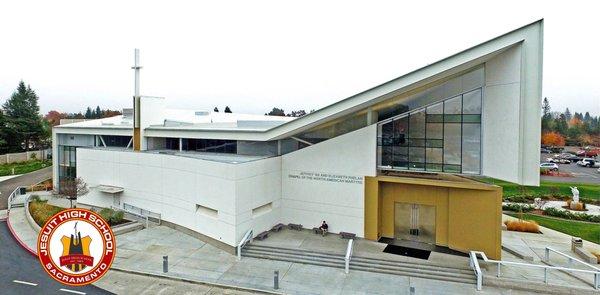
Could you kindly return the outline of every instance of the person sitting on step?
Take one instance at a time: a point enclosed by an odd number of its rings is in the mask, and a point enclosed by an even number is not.
[[[322,236],[325,236],[326,232],[327,234],[328,228],[328,223],[327,225],[326,221],[323,221],[320,227],[318,228],[321,230]]]

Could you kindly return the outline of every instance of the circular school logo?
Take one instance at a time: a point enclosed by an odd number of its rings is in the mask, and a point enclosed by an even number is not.
[[[74,286],[80,286],[92,283],[101,278],[109,269],[115,256],[116,244],[115,237],[108,223],[96,213],[89,210],[76,208],[62,211],[51,217],[41,229],[38,238],[38,257],[45,271],[53,278],[61,283]]]

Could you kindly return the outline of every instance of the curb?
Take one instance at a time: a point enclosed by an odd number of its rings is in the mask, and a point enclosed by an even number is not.
[[[27,246],[18,236],[15,232],[10,222],[10,215],[8,215],[6,219],[7,225],[14,239],[26,250],[32,255],[35,257],[37,257],[38,256],[36,252]]]
[[[204,281],[182,278],[168,275],[164,275],[153,273],[138,271],[124,269],[117,267],[112,266],[110,269],[115,271],[145,276],[159,278],[174,280],[190,283],[218,287],[222,288],[235,290],[242,291],[254,292],[264,294],[285,295],[285,293],[267,290],[251,288],[244,287]]]

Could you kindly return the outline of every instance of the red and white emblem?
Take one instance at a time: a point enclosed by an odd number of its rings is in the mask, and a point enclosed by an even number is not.
[[[38,257],[45,271],[53,278],[61,283],[74,286],[80,286],[92,283],[101,278],[109,269],[115,256],[116,244],[115,237],[108,223],[98,214],[89,210],[76,208],[62,211],[51,217],[41,229],[38,238]]]

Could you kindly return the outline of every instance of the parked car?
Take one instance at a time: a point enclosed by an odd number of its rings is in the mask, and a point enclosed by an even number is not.
[[[600,149],[582,149],[578,151],[575,153],[579,156],[588,157],[595,157],[599,155],[600,153]]]
[[[583,158],[583,159],[577,162],[577,165],[585,167],[600,167],[600,162],[592,158]]]
[[[540,169],[543,170],[547,170],[558,171],[559,169],[558,165],[555,163],[541,163],[540,165]]]
[[[567,155],[562,158],[570,160],[572,162],[576,162],[581,160],[583,158],[581,157],[576,155],[570,154]]]
[[[553,157],[548,158],[547,157],[546,162],[552,163],[569,164],[572,162],[568,159],[564,158],[557,154]]]
[[[541,148],[540,152],[543,153],[551,153],[552,151],[548,149],[544,148]]]
[[[600,167],[597,171],[597,173],[600,173]]]

